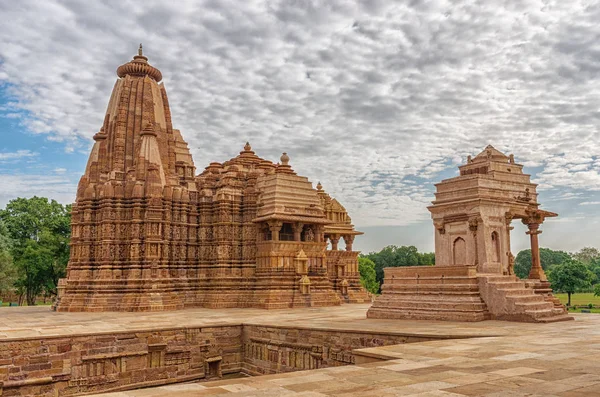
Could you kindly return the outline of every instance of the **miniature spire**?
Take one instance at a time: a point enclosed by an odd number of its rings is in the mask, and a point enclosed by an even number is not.
[[[321,191],[322,189],[322,185],[320,181],[318,182],[316,187],[318,191]]]
[[[143,56],[143,48],[141,43],[140,43],[138,51],[138,55],[141,56]]]
[[[247,151],[251,151],[251,149],[252,149],[250,144],[248,143],[250,142],[246,142],[245,147],[244,145],[244,150]]]

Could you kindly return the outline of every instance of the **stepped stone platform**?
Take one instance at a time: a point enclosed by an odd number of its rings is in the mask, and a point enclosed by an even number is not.
[[[382,288],[382,294],[368,311],[368,318],[421,319],[455,321],[481,321],[490,319],[531,322],[551,322],[572,320],[560,303],[556,303],[553,295],[540,294],[528,283],[512,275],[486,274],[478,273],[476,266],[435,266],[427,267],[420,266],[403,268],[385,268],[385,282]]]

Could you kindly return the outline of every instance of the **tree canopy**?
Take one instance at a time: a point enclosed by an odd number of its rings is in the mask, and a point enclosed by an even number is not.
[[[569,259],[560,264],[554,265],[548,273],[548,277],[554,290],[567,293],[568,297],[568,304],[570,307],[571,301],[571,295],[583,289],[589,289],[596,276],[582,263],[573,259]]]
[[[375,263],[368,258],[364,257],[359,257],[358,259],[360,278],[361,283],[366,290],[374,294],[378,293],[380,286],[376,279]]]
[[[0,297],[13,288],[15,280],[16,274],[14,267],[11,253],[12,243],[11,239],[10,239],[8,230],[1,218],[0,220]]]
[[[373,261],[375,265],[376,280],[380,285],[383,283],[384,273],[383,269],[387,267],[414,266],[432,265],[435,264],[435,255],[432,253],[419,253],[417,248],[413,246],[400,246],[390,245],[377,252],[372,252],[362,256]]]
[[[17,289],[25,293],[28,305],[34,305],[37,297],[41,294],[54,295],[59,278],[64,277],[69,256],[70,222],[70,205],[64,206],[56,201],[40,197],[18,198],[10,201],[4,210],[0,210],[0,219],[6,225],[6,229],[11,240],[10,253],[12,257],[16,274],[14,285]]]
[[[540,248],[540,262],[544,271],[548,271],[551,266],[561,264],[567,260],[571,260],[571,256],[569,253],[562,251],[556,251],[546,248]],[[514,271],[517,276],[521,278],[528,278],[531,267],[532,256],[530,248],[519,252],[515,258]]]

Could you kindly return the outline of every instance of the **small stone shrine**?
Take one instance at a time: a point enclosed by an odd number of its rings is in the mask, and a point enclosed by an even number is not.
[[[215,308],[236,307],[277,308],[338,305],[343,302],[356,303],[370,300],[359,279],[357,252],[352,249],[354,237],[363,233],[355,230],[344,207],[322,190],[320,183],[315,190],[307,178],[297,175],[289,164],[289,157],[284,152],[278,164],[258,157],[247,142],[238,156],[223,163],[213,162],[198,176],[187,144],[179,131],[173,128],[168,100],[160,71],[149,64],[140,47],[138,55],[117,69],[118,79],[114,87],[102,127],[94,137],[95,142],[77,191],[77,198],[72,210],[72,244],[66,279],[59,281],[59,297],[55,305],[57,311],[148,311],[203,307]],[[340,238],[345,241],[345,250],[337,250]]]
[[[435,202],[428,208],[431,213],[435,230],[435,251],[436,265],[401,268],[386,268],[382,294],[368,311],[368,318],[388,318],[475,321],[491,319],[537,322],[572,320],[565,308],[553,294],[540,263],[538,235],[542,232],[538,229],[546,218],[558,215],[541,209],[537,201],[536,184],[531,183],[530,176],[522,172],[523,166],[515,163],[513,155],[507,156],[490,146],[474,158],[468,157],[467,163],[459,167],[460,175],[436,184]],[[511,252],[510,240],[511,222],[516,219],[522,221],[528,228],[532,254],[532,265],[528,280],[520,280],[513,273],[514,256]]]

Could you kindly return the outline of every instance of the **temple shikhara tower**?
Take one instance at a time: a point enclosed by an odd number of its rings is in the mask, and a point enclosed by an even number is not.
[[[515,163],[513,155],[507,156],[490,146],[473,158],[468,157],[467,163],[459,167],[460,175],[443,181],[436,185],[435,201],[428,208],[432,216],[435,232],[435,251],[436,265],[405,268],[386,268],[382,294],[368,311],[368,318],[402,318],[476,321],[490,319],[541,322],[568,320],[573,318],[566,315],[566,310],[554,296],[540,263],[538,235],[542,232],[538,229],[545,219],[558,215],[541,209],[537,201],[536,184],[531,183],[529,175],[522,173],[523,166]],[[527,280],[519,280],[513,273],[514,256],[511,252],[511,223],[516,220],[526,224],[531,245],[532,259],[531,271]]]
[[[351,250],[354,237],[362,233],[355,231],[344,206],[324,192],[320,184],[314,189],[307,178],[297,175],[289,163],[289,158],[285,152],[277,164],[257,156],[247,142],[238,156],[222,163],[212,162],[198,175],[188,147],[179,130],[173,128],[168,100],[160,71],[149,64],[140,47],[139,55],[117,69],[118,79],[114,87],[103,124],[97,133],[87,166],[78,186],[76,202],[72,211],[72,244],[66,279],[59,282],[59,298],[55,306],[57,311],[142,311],[180,309],[187,307],[243,307],[276,308],[337,305],[343,302],[368,302],[368,296],[360,284],[356,251]],[[337,248],[341,238],[345,243],[344,251]]]

